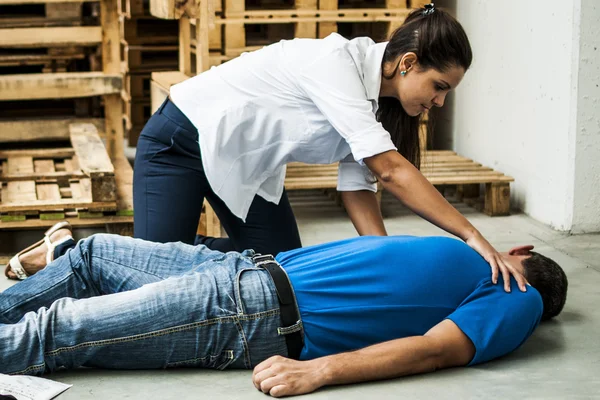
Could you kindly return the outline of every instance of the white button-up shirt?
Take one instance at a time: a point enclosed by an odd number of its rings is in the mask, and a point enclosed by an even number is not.
[[[377,191],[373,176],[361,160],[396,148],[389,134],[375,118],[381,80],[381,65],[386,43],[375,44],[371,39],[365,37],[348,40],[337,34],[332,34],[324,39],[303,39],[285,40],[239,57],[170,88],[171,99],[198,129],[200,150],[204,169],[209,183],[214,191],[225,203],[233,214],[244,220],[256,194],[277,205],[282,195],[287,163],[294,161],[315,164],[327,164],[339,161],[338,191],[368,190]]]

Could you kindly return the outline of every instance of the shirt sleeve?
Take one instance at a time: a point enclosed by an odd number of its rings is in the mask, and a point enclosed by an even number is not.
[[[338,178],[337,191],[352,191],[367,190],[373,192],[377,192],[377,186],[376,179],[369,169],[364,165],[360,164],[354,160],[353,155],[350,154],[339,162],[338,173]]]
[[[480,285],[448,318],[454,322],[469,338],[475,346],[476,352],[469,365],[479,364],[505,355],[518,348],[533,332],[540,322],[543,310],[543,304],[540,294],[533,288],[528,286],[527,292],[522,292],[513,284],[511,293],[505,293],[500,280],[496,286],[489,281]]]
[[[346,141],[349,145],[356,161],[391,150],[396,150],[389,134],[376,119],[371,101],[367,99],[366,90],[360,78],[359,72],[353,59],[345,48],[341,47],[332,50],[301,69],[299,76],[299,85],[306,95],[324,115],[334,128]]]

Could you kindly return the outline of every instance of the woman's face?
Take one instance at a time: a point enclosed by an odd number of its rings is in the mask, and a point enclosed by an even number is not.
[[[392,79],[388,79],[382,78],[380,96],[397,98],[408,115],[412,116],[416,116],[426,111],[435,106],[442,107],[445,101],[446,95],[459,84],[465,74],[465,70],[461,67],[456,66],[449,68],[443,73],[432,68],[425,70],[421,69],[414,55],[414,60],[405,60],[406,54],[400,62],[391,63],[384,67],[384,74],[389,76],[391,72],[389,68],[394,69],[398,64],[398,70]],[[400,71],[406,71],[404,77]]]

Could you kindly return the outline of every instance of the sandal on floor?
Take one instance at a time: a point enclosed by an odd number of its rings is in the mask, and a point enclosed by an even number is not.
[[[19,260],[20,256],[32,250],[45,243],[47,247],[46,260],[46,265],[53,261],[53,254],[56,246],[70,239],[73,240],[72,236],[68,235],[55,242],[51,242],[50,236],[54,233],[61,229],[68,229],[72,232],[72,227],[70,223],[65,221],[56,224],[47,230],[44,234],[44,238],[16,254],[9,262],[5,270],[5,276],[10,279],[16,279],[23,280],[37,272],[27,272]],[[17,278],[11,278],[8,273],[11,271],[15,274]]]

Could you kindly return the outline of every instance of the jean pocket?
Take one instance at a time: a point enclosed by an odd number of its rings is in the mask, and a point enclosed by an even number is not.
[[[166,368],[182,368],[191,367],[224,370],[235,361],[234,350],[224,350],[219,354],[211,355],[173,362],[167,364]]]

